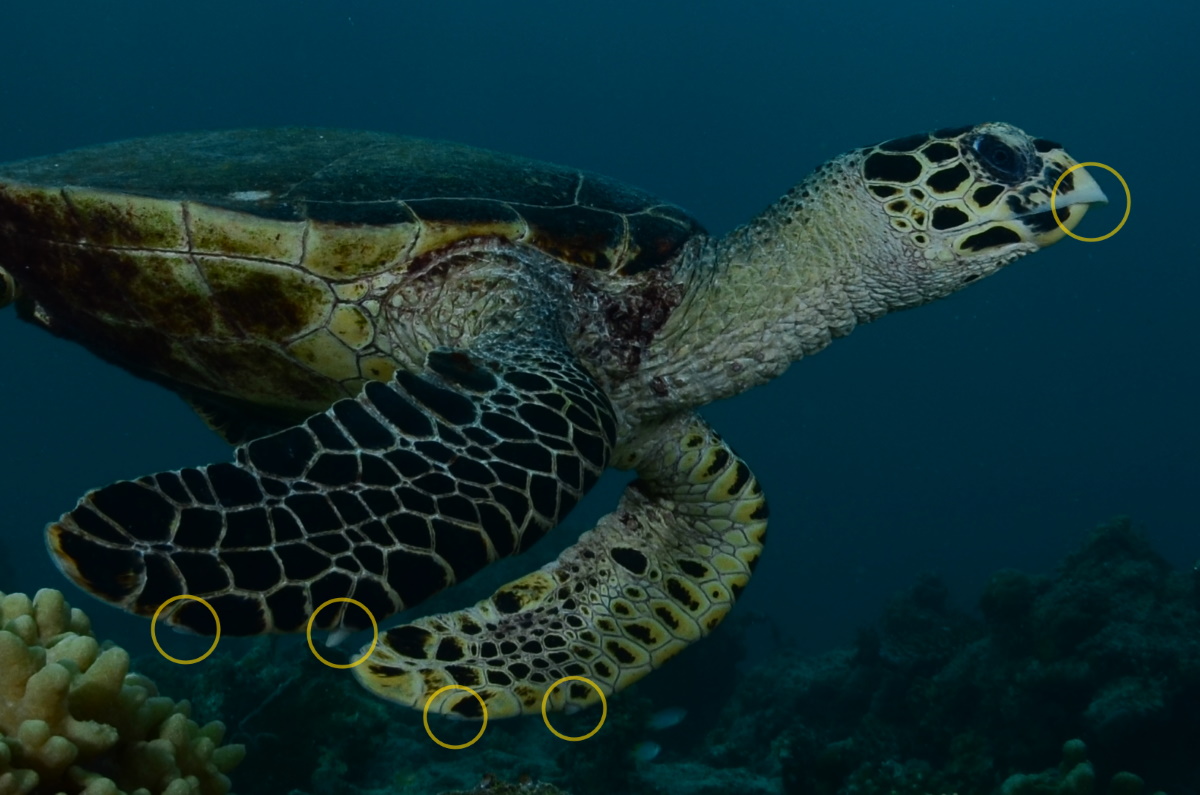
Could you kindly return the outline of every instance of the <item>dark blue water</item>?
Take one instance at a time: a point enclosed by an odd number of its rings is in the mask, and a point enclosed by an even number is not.
[[[1196,413],[1200,249],[1195,230],[1197,188],[1194,18],[1175,18],[1177,6],[1107,2],[1036,10],[1019,4],[765,3],[657,2],[454,4],[339,2],[86,3],[77,1],[0,5],[0,161],[164,131],[268,125],[327,125],[447,138],[602,172],[648,189],[691,210],[715,233],[724,233],[765,207],[817,164],[849,148],[936,127],[1000,119],[1064,144],[1077,159],[1109,163],[1129,181],[1134,205],[1126,228],[1101,244],[1066,241],[936,305],[882,319],[799,364],[776,382],[706,410],[707,415],[753,466],[773,503],[768,551],[739,609],[765,612],[804,650],[847,642],[893,593],[927,570],[944,576],[956,601],[969,606],[997,567],[1049,570],[1093,525],[1118,513],[1133,516],[1168,560],[1185,567],[1199,557],[1200,427]],[[56,573],[42,548],[41,529],[91,487],[153,471],[226,459],[228,451],[178,399],[17,321],[11,311],[0,314],[0,529],[0,591],[64,587],[105,632],[146,644],[145,623],[90,602]],[[1120,186],[1103,171],[1094,172],[1114,203],[1090,215],[1078,232],[1098,236],[1115,226],[1123,210]],[[576,526],[611,508],[621,482],[614,480],[572,518]]]

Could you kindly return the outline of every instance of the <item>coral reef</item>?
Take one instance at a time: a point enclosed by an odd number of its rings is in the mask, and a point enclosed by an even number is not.
[[[572,795],[568,792],[557,788],[551,785],[533,781],[527,778],[514,783],[502,781],[490,774],[486,774],[475,788],[468,790],[459,790],[445,793],[441,795]]]
[[[1092,750],[1093,761],[1075,773],[1070,786],[1083,786],[1083,778],[1129,784],[1133,770],[1152,787],[1177,792],[1200,792],[1200,760],[1193,741],[1200,733],[1200,620],[1194,576],[1171,570],[1126,518],[1097,528],[1053,576],[1032,576],[1010,571],[996,573],[980,600],[983,621],[949,608],[937,580],[927,577],[890,604],[878,626],[861,632],[857,648],[811,657],[782,655],[748,675],[727,710],[728,722],[708,736],[706,755],[711,764],[781,776],[784,792],[806,795],[948,792],[988,794],[1010,779],[1009,790],[1019,791],[1014,774],[1054,766],[1066,739],[1078,738]]]
[[[32,600],[24,594],[0,594],[0,795],[37,795],[41,793],[83,793],[87,795],[222,795],[231,789],[227,774],[241,759],[245,750],[239,745],[221,745],[225,726],[215,721],[201,728],[189,718],[190,704],[161,697],[151,679],[129,672],[129,655],[121,648],[96,641],[85,614],[68,606],[61,592],[43,589]]]
[[[530,795],[530,786],[561,787],[575,795],[603,795],[655,791],[640,775],[663,777],[666,792],[733,795],[766,792],[762,789],[711,788],[733,774],[683,762],[677,774],[665,773],[674,763],[639,765],[630,756],[635,745],[648,737],[645,726],[652,713],[701,690],[714,696],[705,705],[690,705],[687,721],[679,729],[652,735],[668,748],[663,757],[683,753],[700,725],[714,724],[737,679],[734,667],[744,654],[743,633],[759,619],[750,614],[731,616],[696,653],[688,649],[673,662],[671,680],[640,684],[611,700],[603,730],[586,742],[570,743],[554,737],[538,719],[491,722],[482,741],[465,752],[438,748],[425,733],[419,713],[387,704],[366,692],[347,671],[334,670],[317,662],[301,638],[223,639],[220,648],[201,665],[179,667],[154,654],[138,661],[139,667],[172,693],[186,694],[198,716],[219,715],[228,723],[230,738],[248,746],[247,761],[237,769],[236,788],[259,795],[394,795],[435,795],[439,793],[472,791],[491,774]],[[434,734],[450,743],[466,742],[477,732],[478,724],[429,716]],[[575,715],[554,715],[554,726],[571,737],[586,734],[596,725],[600,710],[585,710]],[[339,662],[347,650],[325,649],[322,654]],[[713,674],[720,675],[721,688],[713,687]]]
[[[998,791],[998,795],[1091,795],[1095,790],[1096,778],[1094,768],[1087,759],[1087,746],[1082,740],[1074,739],[1064,743],[1062,750],[1062,761],[1057,767],[1048,769],[1038,774],[1013,774],[1003,782]],[[1145,785],[1140,777],[1132,773],[1118,772],[1109,783],[1106,791],[1111,795],[1141,795]]]
[[[777,795],[781,792],[778,776],[763,776],[739,768],[721,769],[699,762],[668,763],[644,767],[637,776],[638,786],[631,790],[615,790],[609,792],[668,793],[672,795]]]
[[[231,639],[201,666],[176,666],[151,657],[139,666],[170,692],[189,695],[198,716],[223,716],[231,723],[230,738],[250,747],[249,761],[237,770],[237,787],[257,795],[632,795],[916,795],[948,791],[966,795],[1138,795],[1159,790],[1178,795],[1200,794],[1200,760],[1193,743],[1200,734],[1200,574],[1171,570],[1127,519],[1101,526],[1050,576],[997,571],[983,592],[976,615],[952,608],[942,581],[925,575],[888,604],[876,625],[862,630],[854,647],[810,656],[779,650],[749,670],[736,670],[753,617],[735,614],[708,640],[685,652],[665,671],[610,699],[607,721],[599,733],[584,742],[562,742],[537,719],[492,722],[480,742],[462,751],[439,748],[425,733],[419,714],[380,702],[362,691],[349,674],[320,665],[298,638]],[[430,731],[447,743],[464,743],[476,733],[477,724],[433,716]],[[594,728],[599,711],[553,716],[554,728],[572,737]],[[686,707],[687,719],[663,731],[650,718],[665,707]],[[657,746],[651,758],[634,752],[646,740]]]
[[[249,760],[239,768],[236,783],[239,789],[257,794],[305,792],[329,795],[353,792],[369,782],[365,776],[375,758],[384,755],[383,744],[395,720],[386,703],[367,694],[345,671],[338,671],[321,664],[307,649],[302,638],[271,637],[222,641],[222,646],[201,665],[182,667],[151,656],[139,661],[140,666],[171,691],[186,694],[198,716],[220,716],[228,723],[230,738],[247,746]],[[285,766],[277,763],[282,757],[290,760]]]

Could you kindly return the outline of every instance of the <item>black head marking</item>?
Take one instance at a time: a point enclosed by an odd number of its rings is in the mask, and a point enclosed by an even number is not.
[[[974,190],[973,197],[976,203],[981,207],[985,207],[993,202],[1004,190],[1003,186],[994,184],[990,184]]]
[[[923,153],[927,159],[934,163],[941,163],[959,157],[959,153],[958,148],[944,141],[937,141],[924,148]]]
[[[938,207],[933,212],[932,226],[936,229],[941,230],[951,229],[962,225],[966,223],[970,220],[968,215],[963,211],[956,207],[947,205]]]
[[[962,250],[977,251],[1020,242],[1022,238],[1014,231],[1004,226],[996,226],[967,238],[962,245]]]
[[[870,181],[880,181],[906,183],[914,182],[920,175],[922,171],[921,162],[911,155],[893,155],[876,152],[867,158],[863,167],[865,178]]]
[[[959,163],[952,167],[936,172],[926,182],[927,186],[936,193],[950,193],[956,190],[970,178],[970,172],[963,164]]]

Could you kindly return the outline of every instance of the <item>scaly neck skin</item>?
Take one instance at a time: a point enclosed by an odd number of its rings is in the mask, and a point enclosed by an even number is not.
[[[644,356],[638,380],[654,398],[634,399],[633,420],[689,408],[734,395],[780,375],[792,362],[823,349],[832,340],[889,311],[930,301],[929,284],[921,285],[919,254],[903,244],[903,237],[892,232],[878,207],[855,177],[857,162],[853,153],[833,161],[747,225],[718,240],[708,240],[680,269],[679,276],[689,283],[687,294]]]

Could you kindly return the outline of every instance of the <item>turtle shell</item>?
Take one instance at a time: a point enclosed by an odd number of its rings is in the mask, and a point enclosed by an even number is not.
[[[575,169],[448,142],[368,132],[298,128],[281,128],[189,133],[123,141],[45,157],[0,165],[0,183],[81,188],[182,202],[192,202],[279,221],[401,229],[411,233],[436,231],[434,245],[483,234],[496,234],[533,245],[569,264],[628,275],[660,266],[703,227],[684,210],[617,181]],[[139,219],[133,218],[128,229],[109,231],[136,245]],[[13,219],[11,208],[0,216],[0,223]],[[324,263],[312,267],[316,271],[338,268]]]
[[[15,285],[22,315],[133,371],[176,388],[219,425],[225,407],[244,417],[257,413],[273,423],[294,421],[358,391],[366,379],[389,379],[398,362],[379,335],[379,285],[427,257],[468,239],[491,238],[531,245],[600,279],[638,282],[671,259],[703,228],[681,209],[603,176],[464,145],[368,132],[288,128],[175,134],[115,143],[0,165],[0,267]]]

